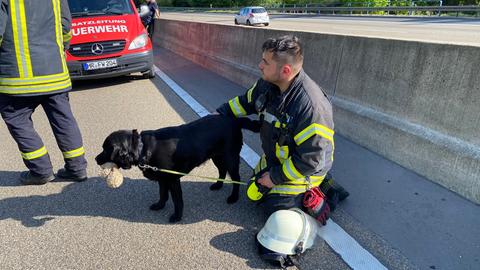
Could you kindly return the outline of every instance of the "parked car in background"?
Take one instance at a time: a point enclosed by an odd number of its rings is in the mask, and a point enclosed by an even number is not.
[[[72,36],[70,47],[66,53],[67,59],[67,64],[72,80],[87,79],[94,79],[119,76],[137,72],[141,72],[147,78],[154,77],[152,44],[142,23],[133,0],[68,0],[69,5],[72,16]]]
[[[239,24],[254,25],[263,24],[266,26],[270,25],[269,24],[269,16],[265,8],[263,7],[258,6],[255,6],[251,7],[245,7],[240,10],[240,12],[235,15],[235,19],[234,20],[235,24]]]

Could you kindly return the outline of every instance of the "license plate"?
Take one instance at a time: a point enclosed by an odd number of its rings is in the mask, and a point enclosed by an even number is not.
[[[117,60],[115,59],[107,59],[109,60],[104,60],[100,61],[83,63],[83,66],[84,70],[93,70],[107,68],[112,67],[116,67],[117,65]]]

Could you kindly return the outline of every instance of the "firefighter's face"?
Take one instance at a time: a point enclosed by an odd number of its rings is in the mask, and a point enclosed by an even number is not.
[[[273,83],[275,83],[279,81],[281,77],[281,68],[280,68],[278,63],[273,59],[273,53],[268,51],[264,51],[262,55],[262,59],[259,64],[259,68],[262,74],[262,78],[266,81]]]

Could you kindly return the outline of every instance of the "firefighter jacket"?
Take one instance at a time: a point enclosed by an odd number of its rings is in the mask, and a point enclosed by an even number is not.
[[[264,155],[257,166],[255,173],[262,173],[268,170],[275,186],[269,193],[293,195],[305,192],[309,186],[319,186],[332,165],[334,148],[334,126],[332,116],[332,107],[326,95],[322,90],[302,69],[288,89],[282,94],[277,86],[261,79],[256,82],[245,94],[234,98],[217,109],[220,114],[238,117],[257,113],[261,121],[260,136]]]
[[[26,96],[49,94],[67,91],[72,88],[65,57],[64,51],[68,46],[71,36],[71,16],[68,5],[67,0],[40,1],[36,0],[1,0],[0,11],[0,93],[4,94]]]

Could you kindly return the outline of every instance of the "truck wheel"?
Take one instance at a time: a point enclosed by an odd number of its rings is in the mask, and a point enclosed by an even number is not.
[[[239,24],[236,18],[234,21],[235,25],[238,25]]]
[[[252,25],[250,21],[248,20],[247,19],[246,25],[251,26]]]

